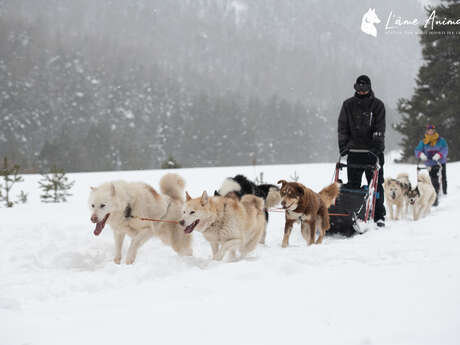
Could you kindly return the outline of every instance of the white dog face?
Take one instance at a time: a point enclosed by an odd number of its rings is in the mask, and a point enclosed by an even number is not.
[[[200,198],[192,199],[186,192],[186,201],[183,206],[182,213],[183,218],[179,223],[180,225],[185,227],[184,230],[186,233],[190,233],[195,229],[200,232],[206,229],[207,225],[213,222],[215,218],[215,213],[210,210],[209,198],[205,190]]]
[[[386,179],[384,182],[384,189],[388,197],[392,199],[392,200],[396,200],[402,196],[403,195],[403,191],[401,183],[399,181],[392,179]]]
[[[105,184],[97,188],[91,187],[91,190],[89,198],[88,203],[91,212],[91,221],[97,225],[94,231],[94,235],[99,235],[103,229],[113,207],[113,202],[115,194],[115,188],[113,184]]]

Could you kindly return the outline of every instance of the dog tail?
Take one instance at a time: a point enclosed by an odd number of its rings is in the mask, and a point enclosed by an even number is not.
[[[335,201],[340,192],[340,184],[336,182],[335,182],[330,185],[324,188],[318,193],[325,204],[328,209]]]
[[[281,202],[281,197],[279,188],[275,186],[274,186],[269,187],[269,188],[265,202],[265,207],[267,208],[271,208],[277,205]]]
[[[226,178],[222,184],[222,185],[218,191],[217,193],[221,196],[227,196],[227,194],[234,192],[234,193],[242,191],[241,190],[241,185],[232,178]]]
[[[182,201],[184,200],[184,196],[185,182],[183,178],[177,174],[172,173],[168,173],[161,178],[159,183],[161,192],[166,195],[170,197],[174,200],[178,200]]]
[[[246,194],[241,198],[241,202],[245,205],[254,206],[258,211],[263,212],[264,212],[264,207],[265,207],[263,199],[250,194]]]

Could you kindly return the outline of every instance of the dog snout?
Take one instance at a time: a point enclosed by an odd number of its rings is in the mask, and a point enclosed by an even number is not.
[[[93,223],[98,223],[98,219],[97,215],[92,215],[91,218],[90,218]]]
[[[182,226],[185,226],[185,222],[186,221],[182,220],[180,222],[179,220],[179,224]]]

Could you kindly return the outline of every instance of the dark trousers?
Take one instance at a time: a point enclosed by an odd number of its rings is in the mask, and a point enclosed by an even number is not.
[[[386,212],[384,204],[384,194],[383,185],[384,181],[383,172],[384,156],[382,152],[379,156],[380,169],[378,174],[377,189],[377,193],[378,193],[376,201],[374,217],[374,221],[385,219]],[[351,188],[360,188],[363,173],[364,172],[369,185],[373,176],[373,170],[371,169],[348,167],[347,170],[348,178],[348,182]],[[363,153],[349,152],[348,157],[347,164],[371,165],[375,164],[376,159],[371,153]]]
[[[447,186],[446,169],[446,165],[445,163],[441,165],[441,167],[438,165],[432,166],[429,172],[429,173],[433,187],[434,187],[437,194],[438,194],[440,189],[439,180],[439,170],[441,169],[442,190],[444,194],[447,194]]]

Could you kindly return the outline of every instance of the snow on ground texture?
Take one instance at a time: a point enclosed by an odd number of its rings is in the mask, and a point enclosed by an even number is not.
[[[281,249],[284,220],[283,214],[271,213],[266,246],[260,246],[247,259],[234,263],[210,261],[210,248],[199,233],[194,234],[194,257],[182,258],[154,239],[140,249],[136,263],[131,266],[113,264],[113,240],[110,228],[106,227],[100,237],[95,237],[86,203],[90,187],[109,180],[145,181],[157,188],[159,179],[166,171],[148,171],[74,174],[70,175],[76,182],[70,202],[63,204],[41,204],[37,187],[38,176],[26,176],[24,183],[15,190],[25,189],[29,194],[30,203],[10,209],[0,208],[0,345],[35,344],[256,344],[458,344],[460,340],[460,239],[455,218],[460,202],[460,162],[448,165],[449,193],[429,217],[416,222],[410,221],[388,222],[384,230],[373,230],[350,239],[327,237],[323,245],[306,247],[297,225],[292,233],[289,249]],[[297,174],[304,184],[318,191],[332,180],[333,164],[191,169],[175,170],[186,179],[189,193],[197,197],[205,188],[212,194],[225,177],[241,173],[253,178],[263,171],[265,180],[271,182]],[[415,166],[391,164],[385,167],[385,176],[393,176],[405,170],[415,180]]]

